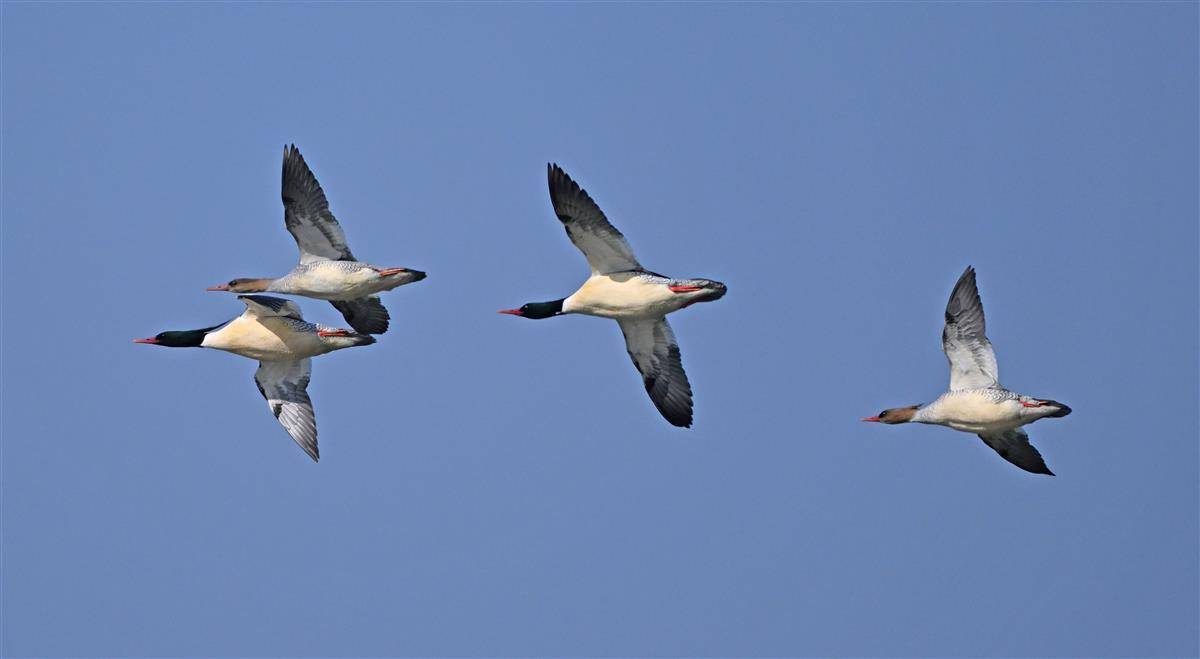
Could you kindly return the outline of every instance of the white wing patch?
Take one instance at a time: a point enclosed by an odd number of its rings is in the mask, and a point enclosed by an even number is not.
[[[255,375],[256,384],[267,402],[271,412],[297,444],[315,461],[319,460],[314,409],[306,390],[311,376],[311,360],[307,358],[295,361],[265,361],[260,363]]]
[[[285,226],[295,239],[300,251],[300,263],[305,264],[322,259],[351,261],[355,260],[347,244],[346,238],[340,224],[330,210],[323,190],[296,147],[292,145],[285,149],[282,174],[282,199],[285,210]]]
[[[998,366],[992,345],[986,336],[984,312],[976,284],[975,271],[969,266],[961,276],[951,294],[945,312],[945,324],[943,334],[943,348],[950,365],[950,390],[999,387]]]
[[[629,355],[642,376],[647,393],[659,411],[671,424],[681,427],[690,427],[693,419],[693,404],[691,387],[681,363],[681,355],[673,332],[665,318],[618,321],[625,338]]]
[[[625,238],[609,221],[591,197],[556,164],[548,164],[549,191],[555,214],[563,224],[570,239],[585,256],[593,274],[605,274],[642,268]]]

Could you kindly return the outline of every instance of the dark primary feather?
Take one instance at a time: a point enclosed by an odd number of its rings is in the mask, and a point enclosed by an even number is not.
[[[356,332],[364,334],[381,334],[386,332],[389,327],[390,314],[381,302],[379,297],[373,295],[346,301],[331,301],[332,305],[337,309]]]
[[[262,316],[275,316],[291,318],[303,321],[302,314],[298,306],[293,301],[271,296],[242,294],[237,297],[247,305],[248,311],[255,315]]]
[[[984,442],[1006,460],[1024,470],[1035,474],[1054,475],[1047,466],[1039,452],[1032,446],[1026,433],[1022,429],[1018,428],[1006,432],[979,436]]]
[[[969,265],[957,282],[950,296],[945,311],[945,324],[943,334],[943,349],[949,361],[951,370],[951,389],[976,388],[998,386],[998,369],[993,348],[986,335],[984,311],[976,283],[975,270]]]
[[[625,338],[629,355],[642,376],[647,393],[658,410],[671,424],[681,427],[690,427],[693,419],[693,406],[692,391],[681,361],[681,354],[672,330],[665,318],[640,320],[618,320]]]
[[[344,233],[337,220],[330,211],[324,192],[299,151],[293,144],[285,149],[282,174],[282,198],[285,209],[285,226],[296,240],[301,252],[301,262],[305,263],[317,258],[352,261],[356,260],[349,249]]]
[[[293,361],[262,361],[254,377],[260,392],[267,401],[271,412],[297,444],[315,461],[319,460],[315,416],[311,401],[306,391],[311,375],[311,359]]]
[[[606,273],[628,270],[640,270],[641,266],[623,235],[612,225],[592,198],[557,165],[550,162],[548,166],[548,184],[554,212],[563,224],[570,239],[584,253],[593,272]]]

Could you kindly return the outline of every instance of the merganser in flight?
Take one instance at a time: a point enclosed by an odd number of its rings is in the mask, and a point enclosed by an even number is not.
[[[642,376],[649,396],[662,415],[674,426],[690,427],[693,419],[692,391],[682,365],[679,347],[665,315],[699,302],[715,301],[726,294],[726,285],[707,279],[674,279],[645,270],[639,262],[622,234],[610,224],[602,211],[586,192],[555,164],[548,164],[549,191],[554,210],[572,242],[582,251],[590,266],[591,275],[575,293],[560,300],[527,303],[519,308],[499,312],[534,319],[540,319],[573,313],[616,319],[624,335],[628,353]]]
[[[949,361],[951,376],[949,390],[930,404],[888,409],[862,421],[895,424],[911,422],[941,425],[977,435],[1003,458],[1024,470],[1037,474],[1054,475],[1021,427],[1043,418],[1065,417],[1072,411],[1068,406],[1053,400],[1035,398],[1008,390],[999,384],[997,363],[992,346],[985,334],[985,318],[973,267],[968,267],[960,277],[950,296],[945,312],[943,349]]]
[[[285,226],[297,242],[300,252],[299,264],[289,273],[277,279],[239,278],[206,290],[242,293],[274,292],[327,300],[342,313],[348,323],[359,333],[382,334],[388,329],[389,314],[375,294],[424,279],[425,272],[399,267],[381,268],[356,260],[347,244],[342,228],[330,210],[323,190],[296,147],[292,145],[285,148],[282,175],[282,196],[285,212]]]
[[[272,413],[297,444],[316,462],[319,458],[314,411],[306,390],[311,376],[311,357],[345,348],[376,343],[373,337],[344,329],[326,327],[304,321],[299,308],[293,302],[275,297],[256,295],[239,295],[247,308],[241,316],[216,326],[193,330],[162,332],[152,338],[138,339],[134,342],[172,347],[197,347],[218,349],[260,361],[255,380]]]

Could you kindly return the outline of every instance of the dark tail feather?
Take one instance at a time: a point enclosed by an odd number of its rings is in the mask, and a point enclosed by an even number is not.
[[[1047,416],[1047,418],[1053,418],[1064,417],[1070,414],[1072,410],[1069,406],[1052,400],[1047,400],[1046,403],[1053,406],[1060,408],[1059,410]]]

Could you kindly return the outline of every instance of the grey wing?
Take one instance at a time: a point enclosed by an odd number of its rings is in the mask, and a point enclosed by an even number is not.
[[[590,196],[557,165],[552,163],[548,167],[548,179],[550,195],[555,214],[563,224],[570,239],[585,256],[593,273],[599,274],[642,269],[631,248],[621,232],[611,225],[604,214]]]
[[[331,301],[332,305],[337,309],[356,332],[364,334],[381,334],[387,332],[390,317],[388,311],[382,304],[378,296],[371,295],[366,297],[341,301]]]
[[[254,317],[287,317],[299,320],[303,320],[302,312],[296,303],[286,299],[262,295],[239,295],[238,299],[246,305],[247,309],[243,315]]]
[[[311,375],[311,360],[307,358],[295,361],[261,361],[255,375],[255,380],[260,392],[265,398],[272,413],[292,438],[314,462],[319,460],[315,416],[311,401],[306,391]]]
[[[692,391],[681,361],[680,350],[672,330],[665,318],[640,320],[618,320],[625,338],[628,353],[642,376],[647,393],[659,411],[671,424],[681,427],[690,427],[693,419],[693,406]]]
[[[356,260],[349,249],[344,233],[337,220],[330,211],[324,192],[299,151],[293,144],[285,149],[282,174],[282,199],[285,210],[285,226],[295,239],[300,251],[300,263],[304,264],[323,259],[352,261]]]
[[[975,271],[970,265],[960,277],[950,296],[945,312],[945,324],[943,334],[943,348],[950,365],[950,390],[983,388],[999,386],[997,362],[992,345],[986,336],[984,312],[976,284]]]
[[[1022,429],[1018,428],[1000,433],[978,436],[1004,459],[1026,471],[1037,474],[1054,475],[1047,466],[1037,449],[1032,446],[1026,433]]]

